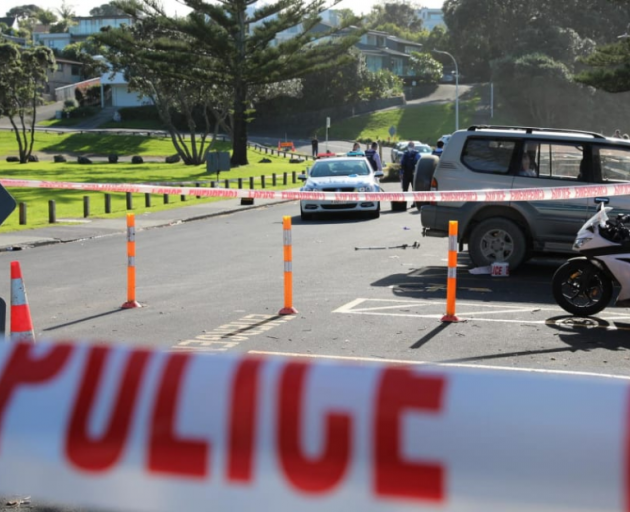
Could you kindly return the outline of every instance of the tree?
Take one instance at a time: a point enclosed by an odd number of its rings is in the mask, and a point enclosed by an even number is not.
[[[93,57],[92,53],[95,45],[89,41],[93,38],[88,38],[88,41],[72,43],[64,48],[61,52],[61,57],[66,59],[75,61],[81,63],[81,79],[86,80],[92,78],[100,77],[104,73],[108,71],[108,66],[102,60],[98,60]]]
[[[396,26],[403,30],[407,30],[413,32],[417,32],[422,30],[422,21],[418,16],[418,11],[417,7],[406,1],[398,1],[394,2],[389,2],[374,5],[367,18],[370,25],[375,28],[379,28],[386,24],[391,24]]]
[[[150,17],[138,21],[132,25],[105,31],[95,37],[107,46],[105,54],[114,71],[124,73],[129,89],[150,98],[167,130],[176,151],[186,165],[200,165],[205,161],[206,155],[213,145],[219,126],[226,127],[225,121],[229,113],[229,97],[222,88],[210,82],[200,82],[191,71],[187,60],[169,62],[162,60],[154,49],[160,40],[167,39],[182,45],[192,45],[190,39],[179,33],[174,33],[163,24],[163,19],[158,17]],[[176,119],[179,114],[183,117],[189,136],[187,140]],[[214,132],[209,145],[206,138],[214,128]]]
[[[13,43],[0,44],[0,116],[7,116],[13,127],[18,145],[20,163],[27,163],[33,149],[35,130],[36,109],[47,80],[47,70],[54,68],[55,62],[54,55],[50,49],[43,46],[23,50]],[[28,123],[27,116],[31,116],[30,127],[27,127]]]
[[[61,8],[57,9],[60,18],[59,22],[55,24],[50,27],[50,33],[67,33],[71,27],[77,23],[74,21],[75,13],[71,5],[68,4],[63,0]]]
[[[441,63],[433,58],[430,53],[424,53],[412,52],[410,60],[411,67],[415,73],[415,75],[420,83],[429,84],[437,84],[442,76],[443,72],[443,67]]]
[[[247,124],[249,113],[249,92],[251,88],[290,80],[337,64],[345,60],[344,51],[358,41],[362,31],[349,31],[348,26],[355,20],[347,20],[339,27],[331,30],[317,31],[320,20],[319,15],[326,7],[324,0],[280,0],[254,8],[255,0],[221,0],[217,3],[207,3],[202,0],[183,0],[193,11],[185,18],[169,18],[159,5],[149,0],[139,0],[139,3],[129,1],[116,4],[137,19],[142,16],[159,18],[163,26],[185,37],[174,40],[160,40],[152,51],[155,58],[173,64],[186,62],[188,71],[181,78],[195,79],[200,82],[228,88],[232,98],[232,151],[231,164],[235,166],[247,164]],[[294,27],[300,27],[295,37],[272,44],[277,34]],[[334,7],[340,0],[333,0]]]
[[[572,69],[576,56],[588,52],[594,42],[600,44],[612,41],[627,22],[627,13],[620,4],[604,0],[488,0],[446,0],[444,4],[444,18],[449,30],[453,52],[462,68],[462,72],[471,78],[479,80],[490,80],[490,61],[511,55],[516,57],[531,53],[542,52],[561,60]]]
[[[503,98],[509,102],[513,111],[527,124],[552,127],[560,126],[569,124],[570,114],[573,107],[574,99],[582,95],[579,86],[574,83],[570,72],[566,65],[558,62],[546,55],[537,53],[526,55],[515,59],[508,57],[493,62],[495,80],[502,91]],[[578,106],[575,110],[581,110]]]
[[[599,47],[590,55],[582,60],[589,68],[576,76],[576,80],[581,83],[610,92],[614,93],[630,91],[630,39],[628,37],[620,43]]]
[[[25,5],[17,6],[12,8],[6,12],[6,16],[9,17],[27,18],[36,17],[41,10],[41,8],[36,5],[32,4]]]
[[[51,10],[43,9],[37,14],[37,19],[41,24],[46,25],[50,25],[56,22],[58,18]]]
[[[104,16],[113,17],[120,16],[126,14],[122,10],[118,8],[111,2],[92,8],[89,12],[90,16]]]

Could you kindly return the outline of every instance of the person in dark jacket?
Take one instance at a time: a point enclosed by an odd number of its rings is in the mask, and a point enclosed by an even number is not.
[[[408,144],[407,148],[402,157],[400,163],[400,176],[403,192],[407,192],[410,185],[412,185],[415,168],[417,163],[420,159],[420,153],[415,148],[415,144],[411,140]]]
[[[311,140],[312,150],[312,156],[316,158],[318,154],[318,139],[316,135],[314,135],[312,141]]]

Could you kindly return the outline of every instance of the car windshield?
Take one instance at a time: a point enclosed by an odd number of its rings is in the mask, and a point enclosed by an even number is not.
[[[364,161],[325,162],[317,162],[313,167],[310,174],[311,177],[329,177],[340,176],[361,175],[366,176],[370,174],[370,170]]]

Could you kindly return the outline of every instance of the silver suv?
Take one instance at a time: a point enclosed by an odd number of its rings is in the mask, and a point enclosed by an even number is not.
[[[454,133],[436,165],[430,189],[439,191],[530,188],[535,187],[561,187],[594,184],[630,183],[630,141],[609,138],[597,133],[570,130],[501,126],[472,126]],[[594,213],[596,206],[594,198],[545,201],[521,201],[505,203],[477,202],[451,202],[433,203],[421,206],[421,219],[424,236],[448,237],[448,223],[452,220],[458,221],[460,247],[467,243],[470,258],[475,266],[486,266],[494,262],[505,261],[514,269],[537,252],[569,252],[578,229]],[[626,196],[611,196],[607,205],[614,207],[614,213],[630,213],[630,199]]]

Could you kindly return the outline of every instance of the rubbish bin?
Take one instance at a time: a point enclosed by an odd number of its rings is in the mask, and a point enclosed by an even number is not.
[[[218,152],[218,162],[219,170],[222,171],[229,171],[230,169],[230,156],[229,152]]]
[[[62,119],[63,111],[55,111],[55,119],[60,120],[58,119]]]
[[[207,169],[207,173],[219,173],[219,160],[218,153],[214,152],[215,153],[209,152],[206,157]]]

